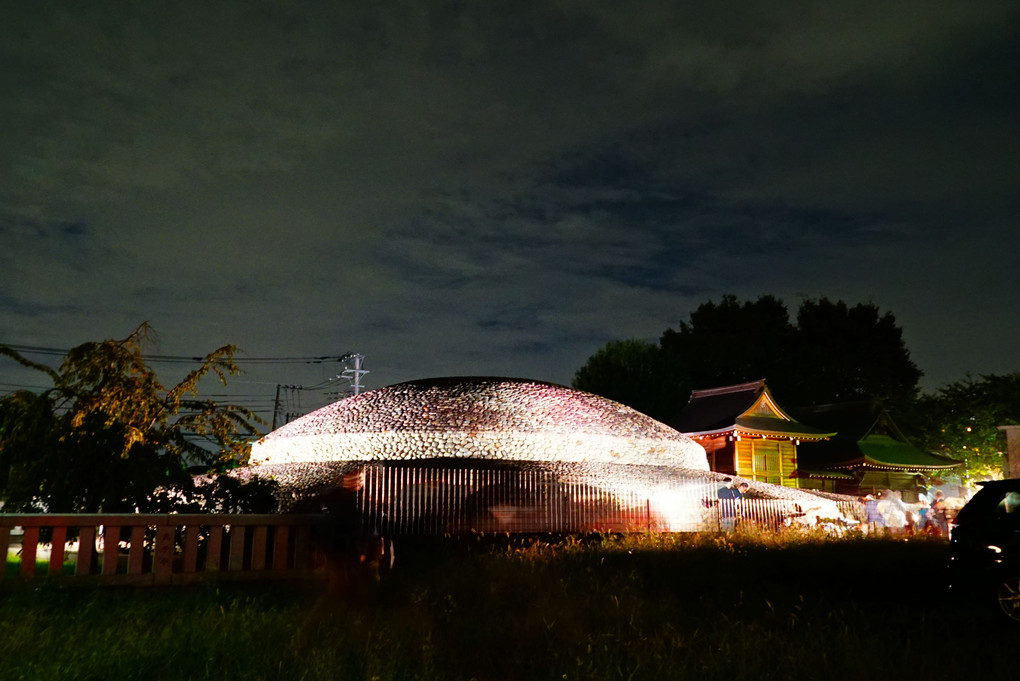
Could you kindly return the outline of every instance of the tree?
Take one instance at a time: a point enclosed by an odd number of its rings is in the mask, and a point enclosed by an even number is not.
[[[665,420],[672,418],[686,401],[690,390],[690,383],[677,362],[653,343],[639,340],[611,341],[596,352],[575,375],[571,385],[576,389],[594,393],[621,403],[654,418]]]
[[[1004,469],[1005,434],[996,427],[1003,425],[1014,425],[1020,423],[1020,372],[1004,375],[982,375],[978,380],[968,375],[965,379],[945,385],[936,394],[921,396],[910,422],[913,433],[925,448],[964,462],[966,477],[978,480],[1001,477]]]
[[[124,339],[86,343],[70,350],[58,370],[32,362],[7,346],[0,346],[0,353],[50,376],[54,387],[40,394],[21,391],[0,399],[0,497],[8,510],[47,510],[53,512],[121,512],[139,510],[165,510],[168,489],[177,488],[184,499],[196,492],[189,467],[199,466],[215,475],[247,461],[251,440],[257,433],[258,416],[241,407],[199,398],[198,384],[211,373],[225,385],[229,376],[240,372],[233,359],[236,348],[228,345],[215,350],[173,387],[166,389],[145,362],[142,353],[153,331],[144,323]]]
[[[911,360],[893,314],[881,313],[873,304],[858,304],[850,308],[844,301],[804,300],[797,311],[797,325],[790,324],[786,306],[771,295],[742,303],[729,294],[718,304],[708,301],[691,313],[689,323],[681,323],[678,331],[666,330],[661,339],[662,348],[675,354],[687,365],[696,387],[708,388],[766,378],[777,399],[793,407],[874,398],[897,408],[915,398],[921,373]]]
[[[899,414],[916,397],[921,371],[912,363],[895,317],[871,304],[849,305],[824,299],[803,301],[793,325],[784,302],[768,294],[753,301],[743,301],[726,294],[719,302],[709,301],[698,306],[676,330],[667,329],[660,338],[661,362],[666,361],[674,391],[664,390],[659,373],[645,371],[635,355],[653,355],[648,349],[608,345],[589,361],[576,376],[574,384],[650,413],[672,417],[687,401],[689,387],[704,389],[765,379],[779,402],[794,407],[863,399],[879,400]],[[656,400],[675,401],[671,406],[652,401],[652,395]]]
[[[798,405],[821,404],[870,399],[878,400],[894,411],[903,408],[915,399],[922,373],[911,360],[902,335],[902,331],[891,312],[881,313],[875,305],[863,303],[850,307],[843,301],[832,302],[824,298],[803,301],[798,311],[795,343],[789,348],[791,369],[788,402]]]
[[[689,322],[681,322],[677,331],[667,328],[660,340],[661,348],[671,355],[685,367],[695,388],[702,389],[768,378],[773,388],[787,376],[790,350],[794,340],[794,329],[790,324],[788,312],[784,304],[773,296],[765,295],[754,301],[739,302],[734,295],[725,295],[717,305],[712,300],[702,304],[690,314]]]

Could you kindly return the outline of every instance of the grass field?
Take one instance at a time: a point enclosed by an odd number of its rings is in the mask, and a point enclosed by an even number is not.
[[[1020,632],[983,605],[947,601],[942,581],[947,548],[943,541],[827,540],[812,536],[671,536],[599,537],[558,542],[479,540],[399,547],[397,569],[384,580],[342,594],[324,595],[318,584],[226,584],[158,589],[68,588],[13,584],[0,591],[0,663],[4,679],[652,679],[855,679],[923,679],[1015,676]]]

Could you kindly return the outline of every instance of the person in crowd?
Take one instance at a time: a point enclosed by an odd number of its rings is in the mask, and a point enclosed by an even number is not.
[[[906,520],[907,508],[900,496],[898,491],[888,489],[883,492],[879,504],[879,511],[883,517],[884,525],[891,532],[895,534],[900,534],[906,526]]]
[[[740,500],[749,488],[749,484],[745,482],[737,483],[730,477],[724,479],[725,485],[719,488],[718,493],[720,508],[721,526],[724,531],[731,531],[735,529],[739,515]]]
[[[869,532],[877,532],[882,530],[885,526],[885,520],[879,509],[879,500],[872,494],[868,494],[864,497],[865,515]]]
[[[328,592],[337,594],[350,591],[366,578],[377,579],[381,570],[390,566],[385,563],[392,557],[392,548],[374,527],[367,524],[360,508],[360,498],[364,491],[366,474],[364,469],[359,468],[345,472],[337,484],[318,497],[319,511],[328,517],[328,523],[319,530],[318,543],[326,559],[329,582]]]
[[[918,497],[918,508],[916,514],[916,530],[920,533],[927,533],[930,523],[929,512],[930,514],[930,500],[926,494],[922,493]]]
[[[935,490],[930,511],[930,519],[933,526],[933,533],[937,536],[942,536],[947,535],[949,531],[946,500],[943,490]]]

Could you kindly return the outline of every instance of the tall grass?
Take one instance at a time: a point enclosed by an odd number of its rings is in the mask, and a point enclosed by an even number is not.
[[[0,594],[0,664],[5,678],[94,679],[713,679],[926,679],[968,674],[1014,674],[1020,630],[1010,628],[982,604],[948,602],[942,590],[945,542],[855,538],[835,541],[812,535],[705,535],[566,538],[559,541],[486,538],[401,545],[396,571],[380,582],[367,581],[335,594],[324,593],[320,584],[226,584],[164,589],[59,589],[36,586],[11,586]]]

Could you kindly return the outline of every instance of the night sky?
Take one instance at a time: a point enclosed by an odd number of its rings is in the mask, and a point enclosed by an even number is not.
[[[155,353],[192,356],[232,342],[245,358],[364,354],[367,387],[438,375],[503,375],[567,383],[592,353],[611,339],[656,338],[708,299],[776,294],[794,312],[804,297],[870,302],[896,316],[927,390],[966,375],[1020,371],[1020,194],[1020,2],[777,3],[563,2],[99,2],[4,2],[0,22],[0,343],[58,348],[126,334],[147,319],[161,335]],[[335,366],[253,364],[236,389],[269,396],[275,383],[314,383]],[[45,382],[0,359],[0,392]]]

